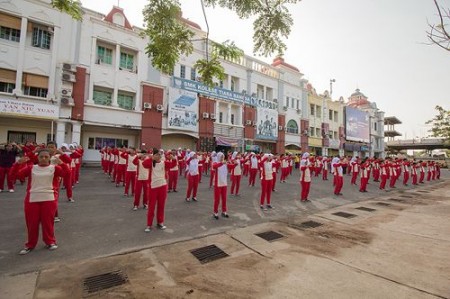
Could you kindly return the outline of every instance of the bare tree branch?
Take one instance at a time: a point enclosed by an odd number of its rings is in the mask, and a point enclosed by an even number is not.
[[[444,7],[440,7],[437,0],[433,0],[437,10],[439,18],[438,24],[432,24],[427,21],[430,29],[427,32],[427,36],[431,43],[438,46],[443,49],[450,51],[450,33],[446,30],[446,26],[450,26],[448,22],[450,19],[450,9],[446,10]]]

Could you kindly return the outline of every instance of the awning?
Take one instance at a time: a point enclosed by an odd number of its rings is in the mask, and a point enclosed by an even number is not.
[[[216,136],[216,144],[221,146],[238,147],[239,147],[242,141],[241,140],[227,137]]]

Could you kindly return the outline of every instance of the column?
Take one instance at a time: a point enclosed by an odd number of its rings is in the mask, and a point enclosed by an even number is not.
[[[57,126],[56,129],[56,135],[55,140],[59,148],[60,145],[65,142],[65,138],[66,122],[64,122],[59,120],[55,122]]]
[[[142,109],[142,101],[143,103],[142,94],[142,88],[141,84],[138,84],[137,89],[135,96],[135,104],[134,102],[135,111],[141,111]],[[141,75],[142,74],[146,73],[142,71],[144,68],[141,69],[139,65],[142,56],[143,57],[142,51],[138,51],[135,60],[136,74],[139,82],[145,81],[145,79],[143,80],[140,79],[141,77],[146,78]],[[163,104],[165,99],[166,101],[166,90],[164,93]]]
[[[227,124],[229,125],[233,124],[231,122],[231,111],[232,111],[231,107],[231,103],[228,103],[227,106]]]
[[[17,65],[15,88],[13,92],[17,95],[22,95],[23,93],[22,89],[23,75],[23,69],[24,61],[25,49],[27,30],[28,23],[28,19],[24,17],[21,20],[21,31],[19,47],[19,51]]]
[[[92,37],[91,52],[91,58],[90,65],[91,73],[90,71],[89,89],[89,93],[88,91],[89,97],[86,103],[93,104],[94,104],[93,97],[94,85],[93,70],[92,72],[94,65],[95,67],[97,56],[97,39],[96,37]]]
[[[217,99],[215,102],[215,113],[214,111],[216,118],[217,122],[219,120],[220,104],[220,103]]]
[[[81,143],[81,123],[77,122],[72,122],[72,143],[82,144]]]
[[[240,105],[238,111],[238,115],[239,117],[236,123],[236,125],[243,126],[244,124],[244,116],[243,105]]]
[[[114,89],[112,99],[112,106],[114,107],[118,107],[118,86],[119,78],[118,78],[120,62],[120,45],[118,44],[116,45],[115,66],[114,86]]]
[[[53,32],[51,48],[52,46],[52,52],[49,78],[48,91],[47,99],[55,99],[56,90],[55,87],[55,83],[57,59],[58,47],[60,40],[60,28],[58,27],[53,27]]]

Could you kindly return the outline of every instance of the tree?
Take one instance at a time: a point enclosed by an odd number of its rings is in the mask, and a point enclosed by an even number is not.
[[[51,0],[51,5],[55,8],[63,12],[68,14],[73,18],[76,20],[81,21],[82,19],[82,12],[81,3],[77,0]]]
[[[437,0],[434,0],[435,5],[439,16],[439,22],[436,24],[432,24],[428,23],[429,29],[427,32],[428,39],[430,40],[431,44],[434,44],[450,52],[450,33],[448,29],[450,18],[450,9],[446,9],[438,4]]]
[[[430,136],[433,137],[441,137],[445,138],[445,143],[450,142],[450,111],[444,109],[440,106],[438,104],[435,108],[438,112],[438,114],[432,119],[427,121],[426,124],[432,124],[432,128],[428,131],[431,132]]]

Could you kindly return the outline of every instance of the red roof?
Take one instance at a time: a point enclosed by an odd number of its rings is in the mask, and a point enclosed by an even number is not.
[[[128,29],[132,30],[132,27],[124,13],[122,8],[115,6],[114,5],[112,9],[104,19],[104,20],[114,24],[113,19],[114,14],[118,13],[122,15],[123,15],[125,21],[124,23],[124,27]]]
[[[286,63],[282,57],[276,57],[271,65],[275,67],[279,65],[289,68],[297,72],[300,72],[298,68],[290,64]]]

